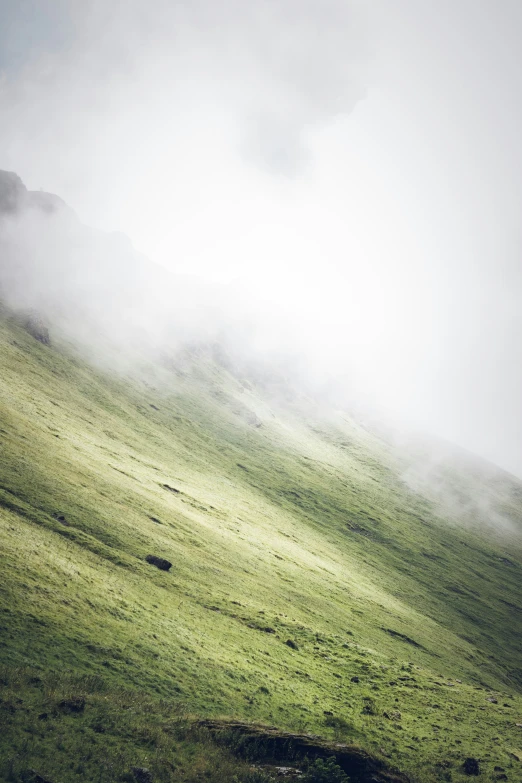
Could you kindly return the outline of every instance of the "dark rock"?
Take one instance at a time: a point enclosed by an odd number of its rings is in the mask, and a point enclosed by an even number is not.
[[[489,697],[485,700],[493,704],[498,704],[498,700],[494,697]]]
[[[168,571],[172,567],[172,563],[169,561],[160,557],[153,555],[147,555],[145,559],[147,563],[155,566],[159,569],[164,571]]]
[[[47,720],[48,718],[48,713],[43,712],[38,715],[38,719],[41,720]]]
[[[157,517],[151,516],[150,515],[149,519],[157,524],[162,524],[160,520]]]
[[[289,639],[287,640],[286,640],[285,644],[292,649],[297,650],[299,649],[297,643],[294,641],[290,639]]]
[[[329,711],[325,711],[322,713],[326,716],[333,716],[333,712]]]
[[[494,769],[495,772],[503,772],[505,771],[504,768],[503,768],[499,766],[495,766]]]
[[[132,767],[132,772],[137,783],[152,783],[153,779],[153,775],[147,768],[139,767]]]
[[[354,676],[351,678],[351,682],[355,683],[359,683],[360,681],[359,677],[358,676]]]
[[[477,776],[480,775],[480,768],[478,760],[472,757],[465,758],[465,761],[463,767],[465,774]]]
[[[69,524],[66,518],[63,514],[53,513],[53,517],[62,524],[66,526]]]
[[[265,627],[260,630],[264,631],[266,633],[274,634],[276,633],[275,629],[274,629],[270,627]]]
[[[82,697],[71,697],[73,698],[63,700],[58,704],[59,708],[65,712],[74,713],[80,713],[84,711],[85,707],[85,699]]]

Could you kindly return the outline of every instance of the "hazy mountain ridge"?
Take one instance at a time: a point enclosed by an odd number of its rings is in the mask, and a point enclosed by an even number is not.
[[[14,172],[0,171],[0,212],[15,214],[26,208],[39,209],[45,212],[50,213],[62,210],[72,211],[65,203],[62,199],[55,195],[41,191],[29,191],[24,184],[19,176]]]

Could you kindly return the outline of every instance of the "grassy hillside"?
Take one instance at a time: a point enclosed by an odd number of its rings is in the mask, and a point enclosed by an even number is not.
[[[161,780],[219,779],[250,774],[186,728],[195,717],[231,717],[358,744],[418,781],[467,780],[462,765],[467,756],[480,759],[482,779],[522,780],[522,599],[522,549],[519,536],[503,537],[447,523],[432,500],[412,491],[404,478],[402,460],[394,449],[345,414],[312,415],[312,406],[278,404],[258,386],[202,351],[187,357],[181,368],[149,364],[131,377],[93,368],[63,341],[43,346],[5,312],[0,317],[0,411],[1,651],[0,712],[3,723],[1,776],[18,781],[32,769],[51,782],[128,779],[132,764],[146,766]],[[145,562],[149,553],[171,561],[168,573]],[[520,514],[516,481],[509,479],[511,510]]]

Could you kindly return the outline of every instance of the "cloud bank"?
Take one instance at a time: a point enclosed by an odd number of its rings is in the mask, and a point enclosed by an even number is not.
[[[4,39],[0,88],[0,168],[18,172],[31,189],[56,193],[75,209],[85,225],[127,234],[135,247],[170,274],[197,277],[210,286],[226,287],[229,313],[254,310],[265,344],[291,346],[316,378],[335,376],[352,395],[462,445],[522,475],[522,360],[519,335],[522,331],[519,213],[522,201],[521,109],[515,97],[522,93],[519,42],[522,31],[522,11],[515,1],[467,0],[427,5],[408,0],[375,3],[301,0],[256,3],[152,0],[109,3],[98,0],[28,0],[10,6],[9,26],[15,33]],[[106,267],[108,251],[93,247],[85,261],[93,269]],[[88,280],[81,280],[91,307],[109,310]],[[176,310],[206,309],[178,296]]]

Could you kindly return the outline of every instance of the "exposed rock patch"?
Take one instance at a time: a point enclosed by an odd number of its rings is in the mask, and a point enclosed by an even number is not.
[[[155,566],[159,569],[164,571],[168,571],[172,566],[171,562],[163,558],[153,555],[147,555],[145,559],[147,563]]]
[[[280,731],[275,728],[248,724],[237,722],[208,719],[199,721],[198,725],[207,729],[218,743],[220,739],[235,750],[236,755],[267,763],[284,764],[307,757],[309,760],[335,758],[336,762],[349,777],[352,783],[408,783],[408,777],[387,767],[385,762],[356,746],[326,741],[315,735],[301,734]]]

